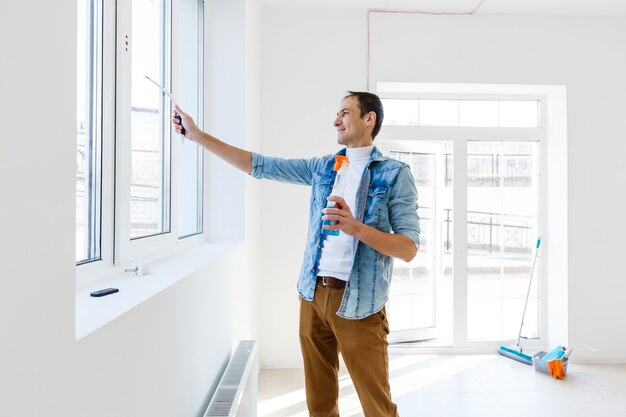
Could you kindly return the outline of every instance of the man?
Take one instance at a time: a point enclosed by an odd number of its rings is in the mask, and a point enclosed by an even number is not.
[[[382,125],[383,111],[381,100],[372,93],[349,91],[342,101],[334,123],[338,135],[337,142],[345,147],[336,155],[346,155],[350,160],[343,197],[330,195],[336,174],[333,170],[335,155],[309,159],[285,159],[268,157],[231,146],[200,130],[189,116],[176,107],[174,116],[180,115],[181,123],[175,116],[172,120],[178,133],[186,129],[185,136],[241,170],[256,177],[312,186],[311,204],[307,245],[297,287],[300,295],[300,343],[304,361],[306,396],[310,417],[338,417],[338,388],[339,351],[341,353],[359,397],[366,417],[397,417],[397,407],[391,400],[388,371],[388,324],[385,312],[394,257],[409,261],[416,255],[419,243],[419,220],[417,214],[417,192],[408,165],[383,156],[372,144]],[[336,237],[322,233],[323,229],[341,231]],[[328,201],[334,202],[334,208],[327,208]],[[322,224],[324,220],[330,220],[332,224]]]

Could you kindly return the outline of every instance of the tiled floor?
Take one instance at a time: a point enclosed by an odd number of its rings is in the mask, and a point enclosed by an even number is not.
[[[498,355],[403,355],[390,357],[392,395],[399,408],[400,417],[583,417],[626,417],[626,365],[587,365],[569,364],[567,377],[561,381],[534,371],[532,367]],[[300,368],[279,370],[265,370],[260,373],[258,417],[308,416],[303,386],[303,372]],[[340,397],[339,404],[342,417],[363,416],[356,393],[346,372],[342,371],[340,379]]]

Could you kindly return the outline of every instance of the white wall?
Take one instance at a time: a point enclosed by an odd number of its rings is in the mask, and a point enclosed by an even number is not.
[[[75,268],[74,263],[75,215],[75,79],[76,63],[75,2],[30,1],[3,3],[0,7],[0,39],[2,55],[0,69],[0,294],[0,416],[27,416],[44,415],[66,417],[200,416],[225,366],[234,345],[239,339],[256,337],[256,298],[252,297],[257,271],[258,212],[255,192],[247,194],[245,241],[225,257],[181,281],[79,341],[74,336]],[[237,75],[221,82],[242,85],[241,92],[231,103],[235,110],[223,122],[234,127],[223,131],[241,144],[252,145],[258,142],[257,136],[237,127],[258,124],[258,116],[245,100],[258,100],[257,61],[248,59],[254,55],[254,36],[245,32],[246,25],[255,30],[258,12],[252,2],[231,1],[219,10],[238,28],[238,38],[231,40],[231,56],[223,62]],[[219,5],[208,1],[207,13]]]
[[[626,230],[621,195],[623,171],[622,157],[626,148],[621,102],[626,95],[626,57],[619,47],[626,39],[626,20],[622,18],[584,18],[481,16],[468,17],[426,16],[411,14],[377,14],[372,16],[371,80],[456,83],[550,84],[567,86],[568,107],[567,178],[569,227],[567,241],[549,242],[556,257],[569,253],[567,302],[559,304],[570,307],[566,323],[569,344],[588,343],[600,350],[595,355],[578,349],[575,359],[589,361],[626,361],[626,333],[606,330],[605,323],[615,330],[625,326],[626,304],[621,301],[626,289],[620,261],[621,231]],[[345,89],[366,89],[366,13],[357,11],[263,8],[262,114],[262,152],[283,156],[318,155],[335,151],[335,133],[331,126],[337,103]],[[260,331],[262,362],[267,367],[295,366],[300,362],[297,334],[298,303],[295,285],[303,252],[308,205],[308,189],[266,182],[263,187],[261,233],[267,243],[262,246]]]

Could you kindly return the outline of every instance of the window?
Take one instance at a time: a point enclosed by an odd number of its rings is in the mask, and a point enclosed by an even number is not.
[[[172,93],[178,104],[193,116],[202,128],[203,100],[203,2],[198,0],[134,0],[126,2],[111,2],[104,0],[77,0],[78,10],[77,163],[77,186],[76,259],[77,265],[100,260],[107,266],[122,264],[162,255],[179,248],[182,241],[187,245],[204,238],[203,221],[203,150],[189,141],[178,140],[170,124],[173,105],[165,94],[145,77],[150,78]]]
[[[536,240],[542,229],[541,176],[542,141],[545,137],[544,97],[520,93],[468,92],[467,88],[455,98],[449,88],[440,96],[431,90],[422,95],[414,90],[384,89],[384,84],[404,84],[400,83],[379,83],[378,88],[385,107],[385,127],[381,131],[379,145],[386,154],[410,165],[417,186],[420,221],[422,231],[420,252],[409,264],[395,263],[388,308],[393,341],[422,341],[431,346],[464,346],[515,339],[518,333],[531,270]],[[536,268],[522,335],[532,338],[541,337],[542,268]]]
[[[146,75],[171,90],[169,66],[171,61],[170,34],[170,24],[171,20],[169,6],[165,0],[132,0],[130,37],[131,47],[123,50],[120,55],[130,58],[130,150],[131,154],[130,187],[130,222],[128,234],[131,240],[171,231],[170,214],[170,169],[171,165],[170,150],[170,132],[169,123],[170,105],[168,97],[146,79]],[[125,95],[126,91],[119,91],[119,96]],[[122,62],[123,70],[127,67]]]
[[[203,57],[202,53],[204,32],[203,21],[203,1],[187,1],[180,4],[179,9],[180,20],[186,22],[181,27],[175,49],[185,58],[178,60],[179,64],[177,74],[178,86],[177,90],[181,92],[181,104],[187,113],[193,116],[199,127],[203,127],[203,66]],[[203,229],[203,218],[202,214],[203,206],[203,152],[201,146],[186,140],[180,148],[179,159],[178,201],[179,213],[177,220],[179,228],[178,232],[179,238],[186,238],[202,233]]]
[[[383,101],[385,112],[385,124],[399,126],[426,126],[461,127],[540,127],[540,108],[538,100],[530,100],[510,99],[506,100],[472,99],[430,99],[390,98]]]
[[[102,171],[102,94],[102,4],[98,1],[77,0],[77,149],[76,160],[77,164],[76,195],[76,263],[81,264],[101,259],[101,255]]]

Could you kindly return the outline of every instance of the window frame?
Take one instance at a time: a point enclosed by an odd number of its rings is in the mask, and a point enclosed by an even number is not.
[[[87,249],[87,257],[75,260],[77,265],[84,265],[102,260],[104,251],[103,246],[103,175],[104,171],[103,150],[103,112],[104,101],[102,91],[104,73],[103,62],[104,53],[103,49],[104,25],[103,10],[104,6],[102,0],[93,0],[92,19],[86,23],[87,35],[89,39],[89,47],[88,53],[92,73],[87,75],[93,84],[86,94],[90,100],[86,103],[85,115],[87,119],[91,119],[91,123],[86,127],[85,140],[89,135],[91,144],[85,141],[85,158],[90,160],[89,164],[92,177],[93,185],[89,190],[89,198],[86,189],[84,199],[92,208],[83,210],[85,214],[84,225],[85,234],[89,233],[89,246],[94,247],[93,252]],[[83,242],[88,241],[84,237]],[[91,219],[88,223],[87,218]]]
[[[120,60],[120,49],[125,46],[125,35],[130,33],[131,10],[132,2],[119,2],[100,0],[102,8],[102,91],[101,127],[102,137],[101,156],[102,160],[101,191],[101,257],[90,262],[76,262],[77,286],[82,287],[121,272],[126,268],[148,263],[193,247],[208,241],[206,196],[207,192],[206,168],[207,158],[200,151],[199,187],[201,206],[200,211],[202,228],[200,232],[186,236],[179,236],[178,231],[176,177],[178,150],[181,145],[174,130],[168,122],[170,173],[170,229],[167,233],[130,240],[128,231],[130,217],[123,221],[124,212],[130,213],[130,199],[130,110],[126,116],[121,114],[120,91],[129,86],[130,76],[124,77],[121,73],[123,67],[129,67],[127,62]],[[167,0],[169,10],[168,41],[170,50],[178,39],[176,30],[177,20],[177,7],[180,1],[192,1],[198,5],[198,46],[197,50],[199,66],[198,124],[201,128],[204,117],[204,17],[204,2],[200,0]],[[176,68],[172,65],[174,54],[170,52],[170,58],[167,64],[166,88],[171,90],[176,98]],[[165,112],[170,115],[173,105],[168,104]],[[125,124],[128,134],[121,131]],[[123,242],[122,236],[127,237],[128,242]]]
[[[155,234],[130,239],[131,175],[132,166],[131,137],[131,102],[132,78],[131,69],[133,47],[132,28],[132,1],[117,3],[117,19],[116,92],[116,150],[115,235],[114,260],[116,264],[145,258],[154,254],[163,252],[176,244],[177,228],[173,215],[176,208],[174,196],[176,176],[173,162],[175,158],[172,129],[164,129],[163,159],[164,165],[164,189],[163,210],[168,212],[169,227],[164,227],[164,231]],[[164,14],[163,18],[165,44],[164,59],[164,71],[165,88],[171,91],[172,69],[172,0],[164,0]],[[164,104],[164,119],[171,113],[172,106],[168,99],[162,97]]]
[[[198,190],[199,194],[198,208],[199,222],[199,231],[185,234],[178,232],[178,245],[186,247],[191,245],[200,240],[206,239],[207,236],[205,228],[207,223],[206,198],[208,190],[206,186],[207,182],[205,176],[207,171],[205,153],[200,145],[193,145],[199,148],[198,160],[199,176]],[[202,130],[204,129],[204,87],[205,83],[204,78],[205,59],[204,50],[204,0],[195,0],[197,7],[197,24],[198,32],[196,36],[198,44],[198,51],[202,51],[197,58],[196,79],[198,93],[196,106],[197,108],[197,113],[194,117],[197,126]],[[174,8],[172,14],[173,18],[172,29],[173,33],[180,33],[178,28],[183,20],[181,8]],[[172,69],[173,76],[172,79],[172,84],[174,91],[180,91],[181,80],[181,76],[175,76],[177,72],[176,68],[173,64]],[[178,53],[182,48],[175,46],[172,51],[172,62],[183,62],[178,57]],[[173,38],[171,43],[176,46],[175,42],[180,40]],[[183,158],[176,158],[175,164],[179,162]],[[178,145],[179,139],[172,139]],[[178,219],[178,215],[176,217],[177,227],[179,226]],[[181,149],[176,145],[176,151]],[[185,145],[192,145],[190,141]],[[177,205],[180,200],[175,199]]]

